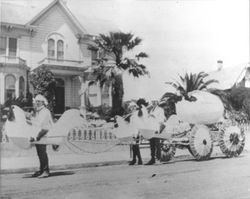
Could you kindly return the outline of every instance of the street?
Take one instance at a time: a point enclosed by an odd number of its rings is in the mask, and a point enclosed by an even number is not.
[[[11,174],[1,175],[1,191],[0,198],[58,198],[73,199],[77,198],[90,199],[120,199],[135,198],[148,199],[146,198],[190,199],[198,198],[207,199],[211,198],[228,199],[232,198],[243,199],[250,198],[250,153],[245,153],[237,158],[229,159],[222,156],[211,158],[211,160],[199,162],[189,158],[176,158],[170,162],[165,164],[159,163],[152,166],[131,166],[125,165],[107,166],[74,170],[51,171],[51,177],[43,179],[31,178],[29,174]]]

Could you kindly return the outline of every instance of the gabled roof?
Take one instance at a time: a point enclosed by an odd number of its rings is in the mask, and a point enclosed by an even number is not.
[[[243,64],[237,65],[233,67],[229,67],[225,68],[224,67],[220,70],[213,71],[208,73],[210,75],[205,79],[207,80],[214,79],[219,81],[219,83],[214,83],[209,86],[211,88],[224,89],[228,89],[235,85],[236,84],[242,81],[246,74],[248,65],[249,64],[245,63]]]
[[[39,6],[34,4],[29,3],[20,0],[21,3],[17,4],[11,3],[5,1],[0,3],[0,13],[1,11],[0,20],[2,23],[19,24],[25,26],[29,26],[33,24],[48,11],[54,6],[57,5],[61,7],[64,12],[69,18],[71,22],[75,25],[80,34],[84,33],[91,35],[98,35],[101,33],[107,33],[111,31],[117,31],[118,29],[111,21],[103,20],[104,19],[91,18],[81,14],[81,13],[77,12],[76,7],[74,14],[69,10],[75,10],[71,6],[70,1],[67,2],[67,7],[62,0],[53,0],[39,1]]]
[[[87,32],[78,21],[75,17],[65,5],[61,0],[55,0],[52,2],[46,7],[41,11],[26,24],[27,25],[32,25],[47,12],[53,7],[56,5],[60,6],[66,15],[70,20],[77,28],[82,34],[84,33],[86,34]]]

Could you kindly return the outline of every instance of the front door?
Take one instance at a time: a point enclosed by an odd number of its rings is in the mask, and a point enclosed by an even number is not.
[[[65,110],[65,93],[64,80],[62,79],[57,78],[56,80],[57,82],[56,86],[55,99],[55,105],[54,110],[55,114],[62,114]]]

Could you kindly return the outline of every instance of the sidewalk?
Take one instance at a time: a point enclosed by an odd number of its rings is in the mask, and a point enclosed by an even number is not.
[[[68,149],[63,148],[61,152],[55,152],[48,148],[49,163],[51,171],[52,170],[75,169],[79,168],[94,167],[112,165],[127,164],[131,160],[129,146],[116,146],[110,151],[99,153],[85,153],[77,154],[66,150]],[[39,164],[35,148],[26,151],[16,152],[12,151],[8,154],[4,154],[4,149],[1,153],[1,174],[34,172],[33,171],[37,170]],[[149,148],[141,149],[141,154],[143,159],[145,163],[149,160],[150,156],[150,152]],[[187,150],[177,150],[175,156],[185,156],[187,155],[191,157]]]
[[[94,153],[88,153],[76,154],[72,152],[68,151],[64,149],[60,152],[55,152],[50,149],[48,149],[49,162],[51,171],[56,170],[74,169],[90,167],[94,167],[112,165],[128,164],[128,161],[131,160],[130,155],[129,146],[118,146],[107,152],[92,154]],[[39,164],[35,148],[33,148],[27,151],[16,152],[16,154],[12,152],[12,155],[6,154],[1,156],[1,174],[20,173],[24,173],[33,172],[37,170]],[[193,158],[187,150],[183,150],[177,149],[175,156],[172,161],[176,158],[177,159],[182,158]],[[144,163],[148,161],[150,157],[150,152],[149,147],[145,149],[141,149],[141,152]],[[221,155],[220,147],[214,147],[213,151],[212,156],[216,156]],[[2,153],[5,151],[1,151],[1,155]],[[248,151],[244,151],[245,154]]]

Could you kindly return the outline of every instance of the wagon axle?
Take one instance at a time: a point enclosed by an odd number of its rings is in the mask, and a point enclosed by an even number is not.
[[[168,161],[175,155],[176,148],[183,149],[188,149],[192,156],[197,160],[205,160],[209,159],[211,155],[213,150],[213,146],[217,146],[218,144],[223,154],[224,154],[228,157],[236,157],[240,155],[243,150],[245,143],[245,137],[244,130],[237,126],[225,126],[215,131],[205,125],[194,125],[190,130],[190,131],[185,134],[181,137],[177,138],[173,137],[169,140],[162,143],[162,161]]]

